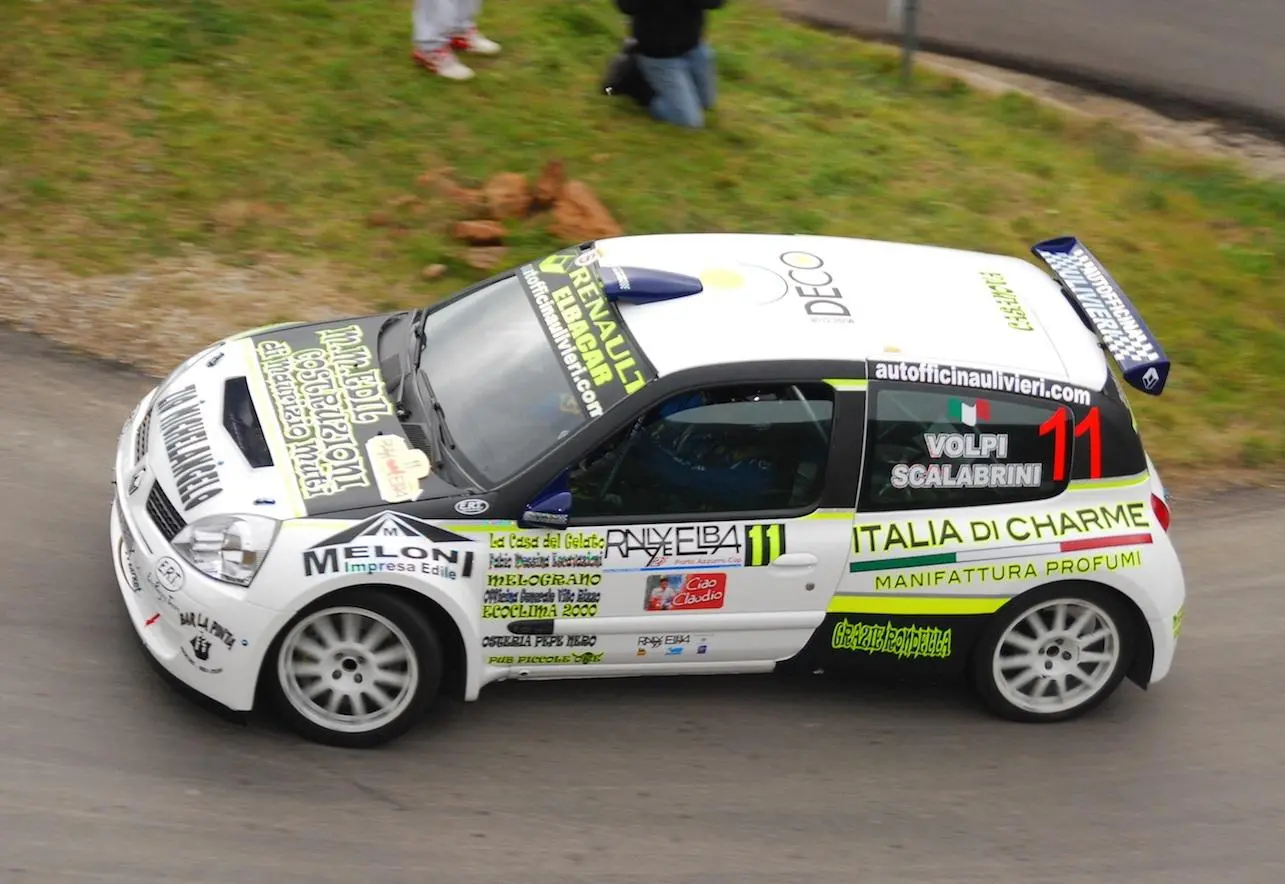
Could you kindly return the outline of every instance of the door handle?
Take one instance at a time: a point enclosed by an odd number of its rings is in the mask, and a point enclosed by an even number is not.
[[[817,556],[810,553],[787,553],[778,557],[771,562],[771,567],[788,568],[806,568],[815,566],[818,562]]]

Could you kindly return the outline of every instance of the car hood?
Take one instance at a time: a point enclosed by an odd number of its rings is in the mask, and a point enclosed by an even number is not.
[[[256,329],[224,340],[188,360],[163,383],[152,403],[146,435],[149,467],[172,505],[186,521],[217,513],[256,512],[282,519],[333,514],[343,511],[460,494],[459,490],[432,474],[428,455],[412,441],[398,417],[379,364],[376,339],[388,316],[381,315],[312,324],[287,324]]]

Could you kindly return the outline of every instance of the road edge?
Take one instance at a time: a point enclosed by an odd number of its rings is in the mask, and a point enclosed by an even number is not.
[[[916,42],[920,50],[944,56],[979,63],[1119,99],[1153,111],[1179,122],[1214,119],[1230,132],[1260,137],[1276,142],[1285,141],[1285,117],[1235,101],[1216,101],[1198,98],[1134,80],[1120,80],[1099,74],[1086,67],[1045,62],[1000,50],[986,50],[948,40],[920,36]],[[876,27],[867,27],[841,22],[820,13],[786,9],[782,14],[785,18],[818,30],[845,35],[888,46],[900,46],[901,35]]]

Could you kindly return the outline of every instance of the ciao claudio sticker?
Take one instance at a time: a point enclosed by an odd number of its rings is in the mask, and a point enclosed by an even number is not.
[[[687,574],[677,573],[652,575],[647,578],[644,606],[645,611],[687,611],[721,609],[724,603],[727,577],[725,573],[713,573],[704,572]]]
[[[406,444],[373,349],[380,319],[372,319],[277,329],[252,338],[258,369],[283,437],[284,453],[308,515],[344,509],[417,499],[421,480],[429,475],[427,456]]]
[[[581,412],[587,418],[595,418],[655,378],[654,371],[633,340],[616,309],[606,298],[595,253],[572,247],[520,268],[518,276],[550,343],[560,360]]]

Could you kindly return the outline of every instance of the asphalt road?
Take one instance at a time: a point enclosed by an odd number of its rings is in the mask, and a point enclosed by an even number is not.
[[[1272,545],[1281,546],[1285,498],[1259,495],[1200,505],[1178,500],[1175,531],[1193,589],[1174,675],[1147,695],[1129,685],[1095,716],[1069,726],[1023,727],[988,719],[950,688],[903,691],[826,680],[706,679],[498,686],[380,753],[337,751],[300,742],[264,723],[233,725],[180,698],[144,662],[119,603],[108,553],[109,463],[119,424],[148,383],[131,374],[57,356],[34,340],[0,331],[0,534],[10,551],[0,559],[0,883],[71,882],[506,882],[832,882],[1268,884],[1285,881],[1285,703],[1281,698],[1285,596]]]
[[[1169,111],[1207,110],[1285,132],[1285,51],[1285,3],[1275,0],[1099,0],[918,0],[920,32],[925,48],[1061,79],[1157,104]],[[889,0],[776,0],[780,5],[809,14],[833,25],[855,28],[869,35],[900,34],[900,24],[889,28]]]

